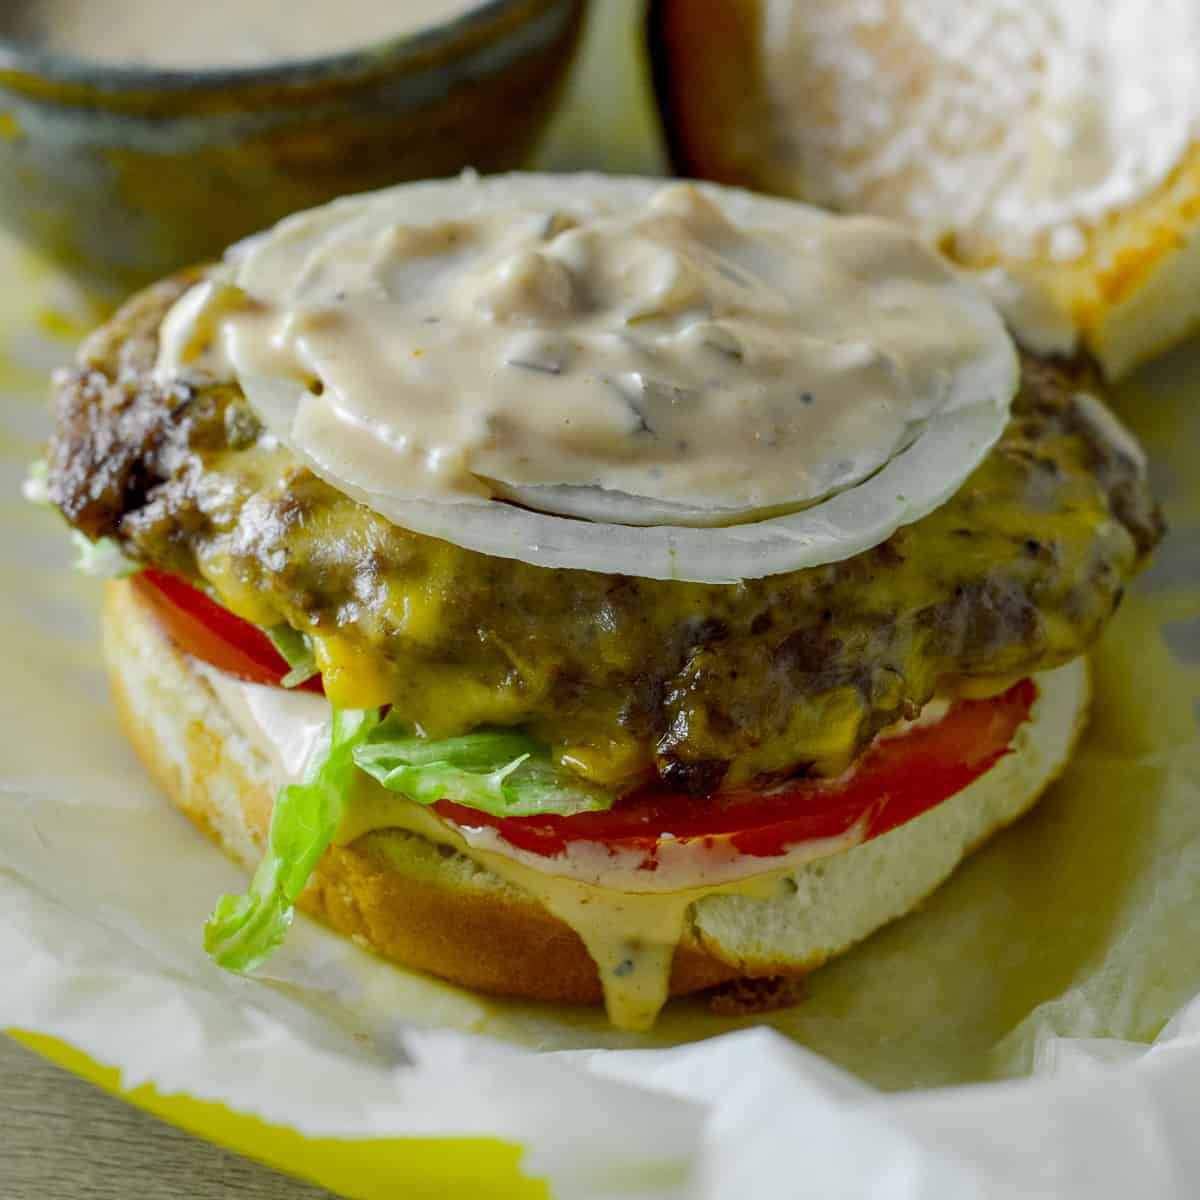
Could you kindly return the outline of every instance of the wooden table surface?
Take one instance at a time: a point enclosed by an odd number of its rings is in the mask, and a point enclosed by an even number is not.
[[[0,1200],[285,1200],[331,1200],[331,1194],[263,1167],[180,1131],[75,1077],[0,1034]]]

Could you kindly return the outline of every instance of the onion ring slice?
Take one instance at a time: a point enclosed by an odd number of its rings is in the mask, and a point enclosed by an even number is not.
[[[684,487],[655,497],[622,491],[616,472],[604,487],[590,485],[595,475],[547,470],[507,477],[496,462],[469,459],[460,486],[443,490],[415,476],[406,427],[391,428],[387,415],[346,402],[345,388],[326,385],[320,354],[303,364],[316,383],[297,370],[301,358],[240,351],[236,340],[220,341],[228,368],[272,433],[332,486],[404,528],[478,552],[543,567],[717,584],[790,572],[855,557],[930,512],[954,493],[1002,435],[1018,380],[1017,354],[998,314],[981,292],[966,280],[952,282],[952,305],[978,333],[977,350],[928,369],[908,428],[881,433],[891,444],[881,461],[859,454],[850,474],[832,469],[837,453],[856,458],[843,442],[812,440],[831,469],[817,472],[817,485],[808,491],[736,491],[693,496]],[[311,290],[308,274],[325,281],[381,250],[394,228],[410,230],[444,219],[562,204],[582,219],[649,202],[662,184],[651,180],[516,175],[428,182],[347,200],[291,219],[229,257],[224,278],[237,291],[292,319],[288,305]],[[803,231],[843,220],[804,206],[707,184],[696,187],[730,218],[768,227],[788,225]],[[904,295],[933,254],[912,242],[913,268],[879,269],[852,233],[840,243],[841,267],[862,284],[880,314]],[[853,305],[831,326],[823,325],[821,345],[856,346]],[[900,372],[912,347],[902,336],[888,354]],[[356,344],[367,357],[390,336],[389,327]],[[380,293],[407,302],[403,275]],[[944,302],[923,314],[933,321],[949,312]],[[397,369],[383,378],[426,383]]]
[[[520,560],[540,567],[583,570],[665,580],[725,585],[844,560],[877,546],[899,528],[929,514],[949,498],[1000,437],[1008,419],[1008,403],[991,396],[983,402],[934,415],[919,438],[869,479],[803,511],[739,525],[711,527],[617,525],[546,514],[493,499],[444,503],[404,498],[362,489],[347,483],[342,465],[314,450],[292,448],[324,480],[399,526],[491,556]],[[291,446],[292,419],[304,399],[304,387],[277,377],[246,375],[239,380],[248,398],[273,434]]]

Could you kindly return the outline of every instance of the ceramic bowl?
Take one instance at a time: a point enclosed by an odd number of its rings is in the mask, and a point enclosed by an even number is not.
[[[334,56],[238,69],[162,70],[99,64],[0,40],[0,223],[86,277],[128,287],[213,256],[232,242],[286,214],[343,195],[413,178],[452,174],[468,164],[484,172],[518,167],[525,160],[554,105],[577,43],[585,0],[491,0],[429,30]]]

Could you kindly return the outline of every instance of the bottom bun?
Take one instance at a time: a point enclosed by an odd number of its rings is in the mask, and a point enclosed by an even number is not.
[[[1008,755],[957,795],[883,837],[791,869],[769,899],[739,894],[705,895],[691,906],[673,964],[669,992],[680,995],[736,979],[800,974],[811,970],[910,910],[947,878],[966,855],[1029,808],[1065,765],[1084,722],[1089,692],[1086,662],[1081,660],[1035,677],[1040,690],[1029,720],[1019,729]],[[597,971],[580,937],[530,895],[453,848],[402,830],[384,830],[327,851],[297,907],[385,958],[485,992],[564,1002],[598,1002],[603,998]],[[104,624],[106,657],[121,721],[145,765],[177,806],[247,868],[255,866],[265,845],[274,795],[284,781],[279,770],[241,731],[193,662],[168,641],[127,582],[107,584]]]

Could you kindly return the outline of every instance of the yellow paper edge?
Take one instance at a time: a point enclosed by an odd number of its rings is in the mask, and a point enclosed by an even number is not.
[[[223,1105],[180,1095],[163,1096],[151,1084],[128,1090],[121,1086],[119,1071],[96,1062],[77,1048],[52,1037],[18,1030],[6,1030],[9,1036],[67,1071],[181,1129],[278,1170],[306,1180],[352,1200],[393,1200],[398,1195],[411,1200],[550,1200],[546,1182],[526,1177],[520,1170],[522,1147],[493,1138],[408,1138],[359,1140],[305,1137],[293,1130],[231,1111]]]

